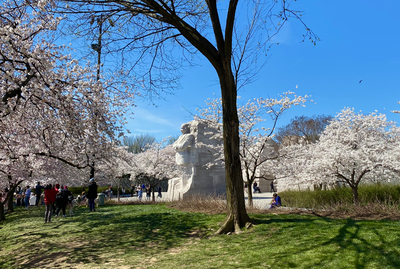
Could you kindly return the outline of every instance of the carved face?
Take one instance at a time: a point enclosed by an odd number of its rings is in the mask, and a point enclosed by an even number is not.
[[[181,130],[182,134],[185,134],[190,133],[190,125],[188,124],[184,124],[181,126]]]

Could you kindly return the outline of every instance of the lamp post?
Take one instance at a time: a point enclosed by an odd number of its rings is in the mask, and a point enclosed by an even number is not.
[[[99,26],[99,31],[98,42],[96,43],[91,44],[91,48],[95,51],[97,52],[97,73],[96,80],[99,81],[100,79],[101,58],[102,41],[102,37],[103,15],[101,14],[97,19],[97,23]],[[95,163],[94,158],[95,160],[95,155],[93,152],[92,159],[93,157],[92,162],[90,174],[90,178],[94,178],[95,168]],[[97,122],[93,125],[95,125],[96,131],[97,133]]]

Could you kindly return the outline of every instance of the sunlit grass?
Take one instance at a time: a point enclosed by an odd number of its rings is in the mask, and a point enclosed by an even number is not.
[[[251,216],[256,224],[253,228],[238,235],[212,235],[218,227],[218,222],[224,220],[224,214],[211,215],[199,213],[182,212],[164,205],[106,205],[94,213],[88,213],[86,208],[82,208],[72,217],[54,219],[52,223],[45,225],[43,219],[44,207],[35,207],[28,210],[17,208],[15,213],[8,215],[0,230],[0,268],[169,268],[173,269],[188,268],[400,268],[400,224],[396,221],[359,221],[350,219],[340,220],[311,216],[297,215],[253,214]]]

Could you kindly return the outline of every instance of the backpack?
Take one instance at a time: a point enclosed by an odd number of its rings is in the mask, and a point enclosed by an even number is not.
[[[56,196],[56,200],[58,200],[63,199],[63,195],[61,191],[57,193]]]

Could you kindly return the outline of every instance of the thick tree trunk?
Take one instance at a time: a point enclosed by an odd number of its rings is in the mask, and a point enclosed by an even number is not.
[[[229,64],[225,64],[224,73],[218,73],[220,81],[221,89],[223,113],[223,131],[224,145],[225,167],[226,180],[227,202],[228,213],[226,218],[217,233],[218,234],[231,232],[240,233],[242,228],[250,219],[246,211],[245,204],[242,173],[239,151],[239,123],[237,111],[237,89]]]
[[[359,186],[351,186],[352,190],[353,197],[353,201],[354,205],[359,205],[358,187]]]

